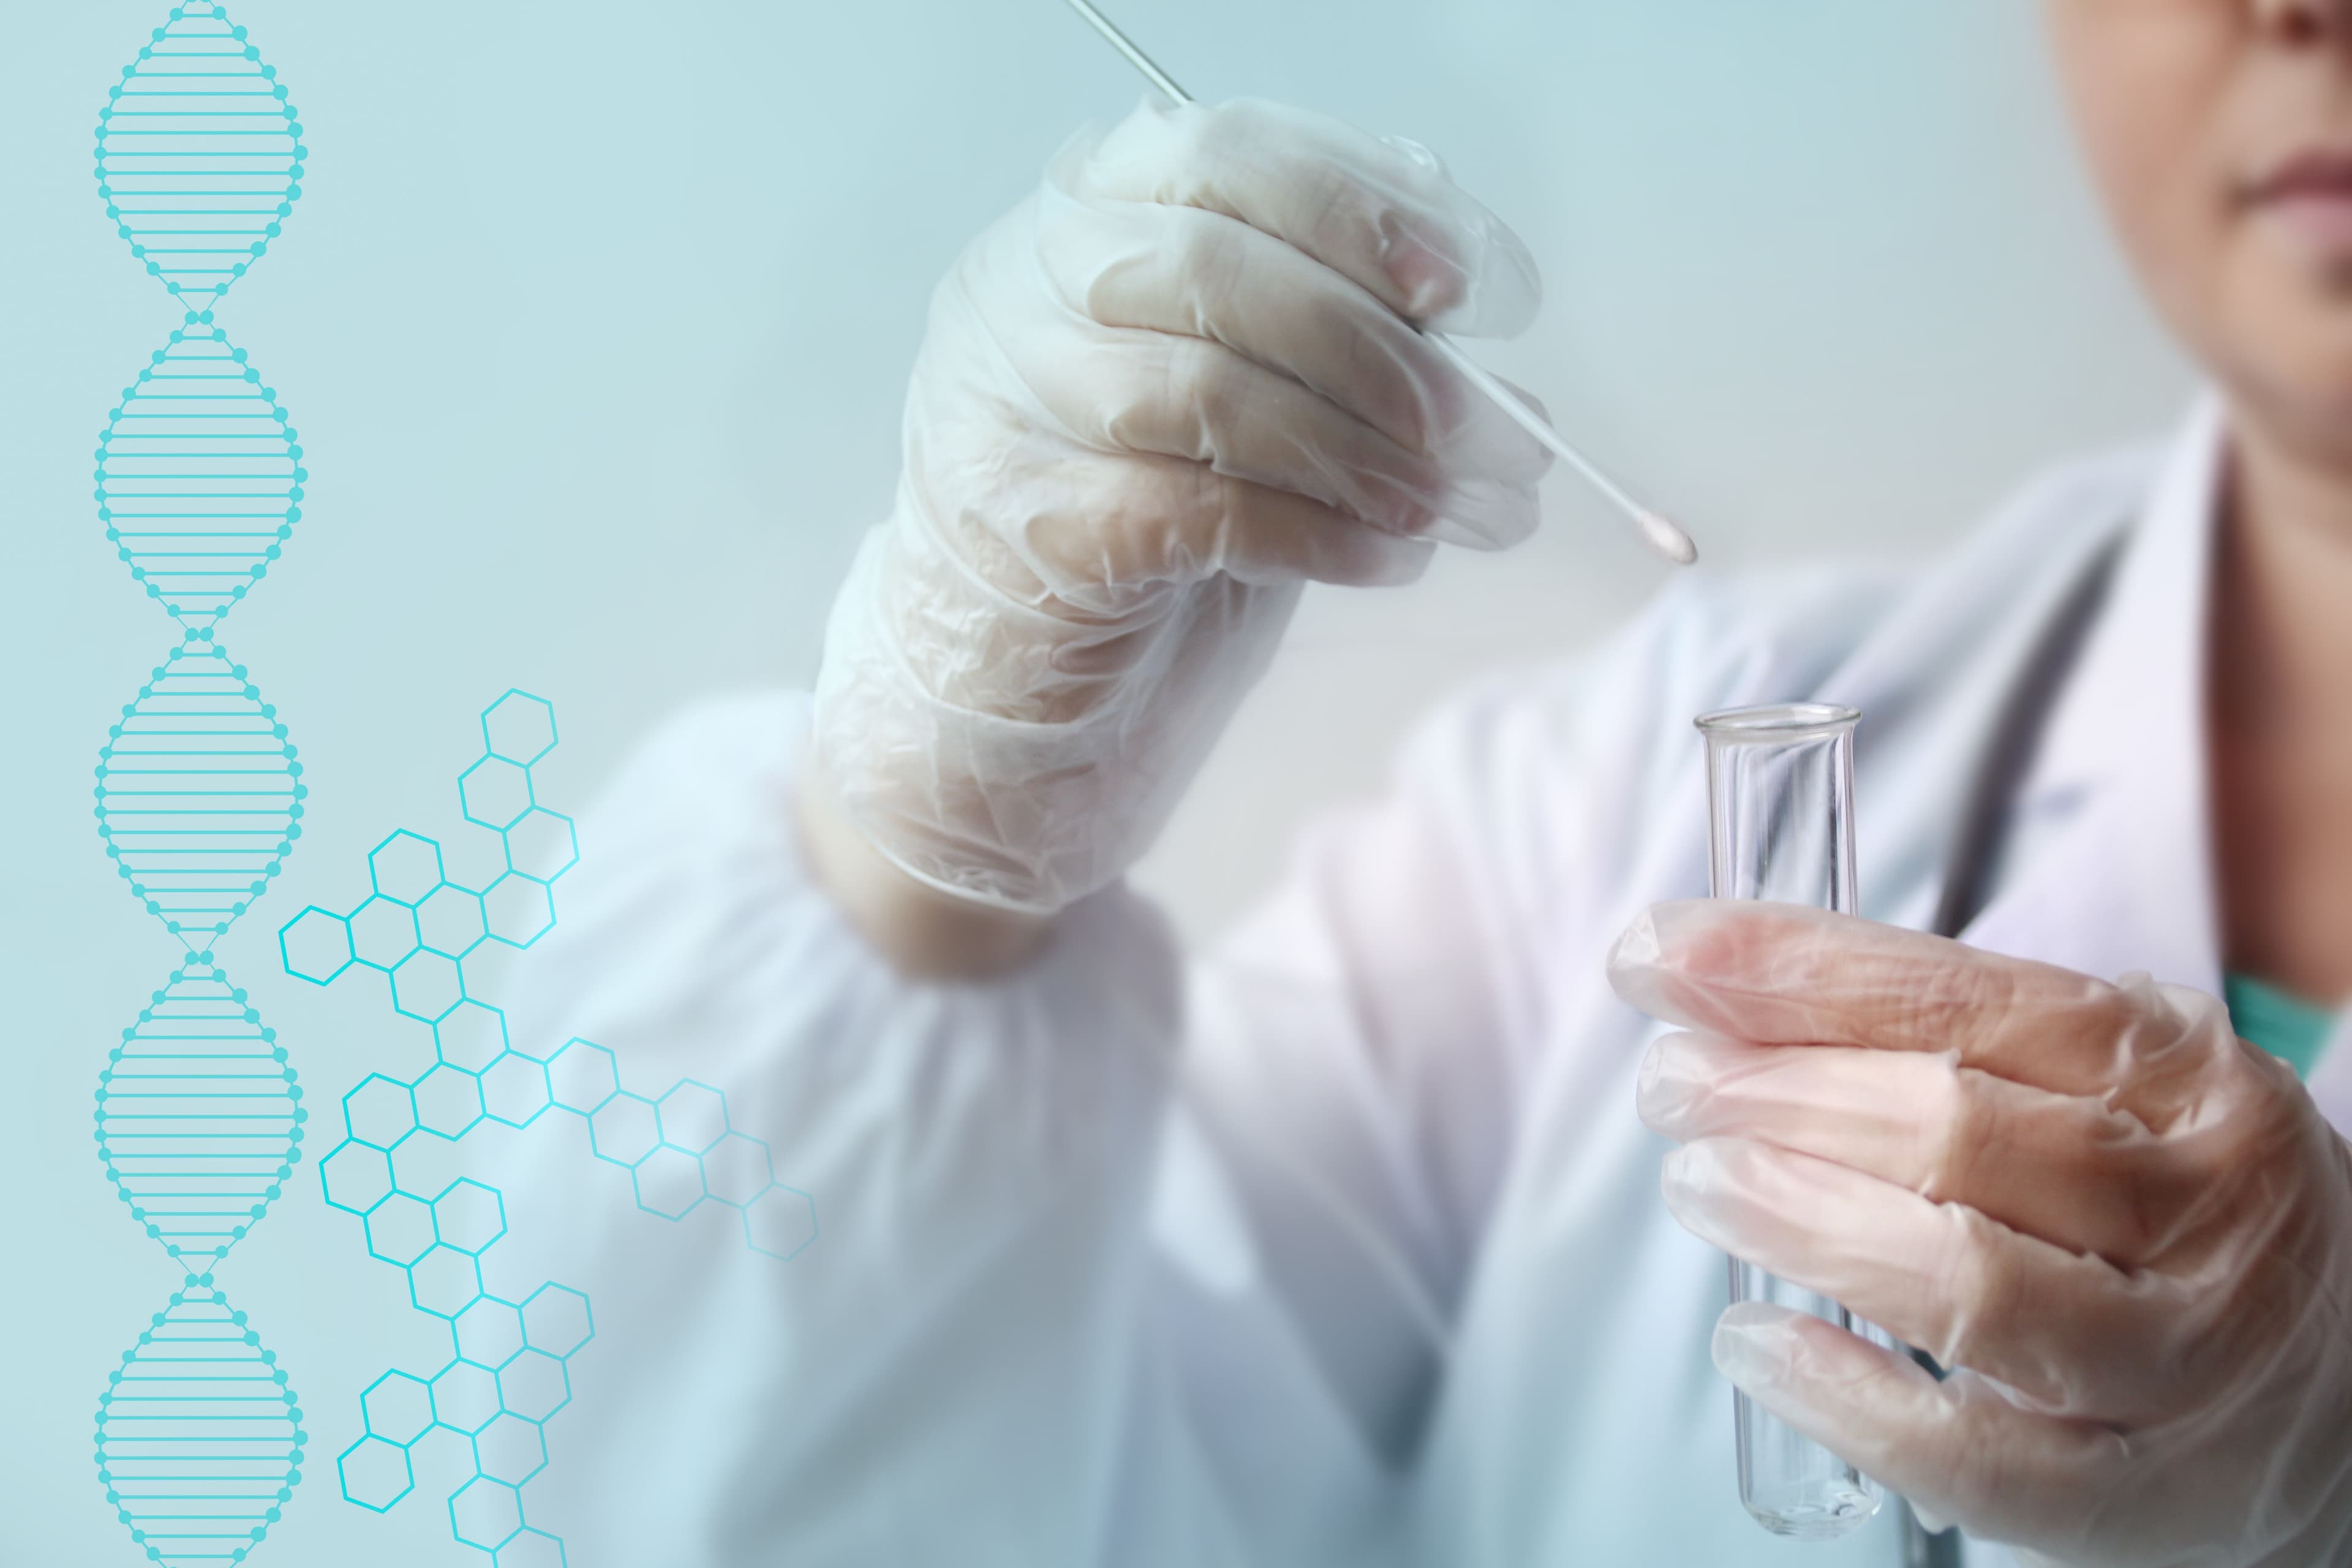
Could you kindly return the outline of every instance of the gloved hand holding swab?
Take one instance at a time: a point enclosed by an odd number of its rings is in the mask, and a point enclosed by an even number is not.
[[[1643,541],[1656,554],[1675,564],[1695,563],[1698,551],[1688,534],[1672,521],[1637,501],[1561,436],[1538,414],[1442,332],[1423,329],[1423,338],[1482,394],[1524,430],[1572,468],[1635,524]],[[1087,0],[1066,0],[1069,5],[1164,95],[1178,105],[1192,104],[1194,100]]]

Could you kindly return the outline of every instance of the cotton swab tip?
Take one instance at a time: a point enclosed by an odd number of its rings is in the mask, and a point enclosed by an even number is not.
[[[1695,542],[1685,531],[1668,519],[1645,508],[1635,510],[1634,519],[1644,541],[1654,552],[1675,564],[1687,566],[1696,562],[1698,553]]]

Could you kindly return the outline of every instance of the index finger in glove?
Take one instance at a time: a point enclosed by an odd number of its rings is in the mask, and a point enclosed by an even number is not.
[[[1761,1044],[1819,1044],[1916,1052],[1952,1052],[1965,1065],[2067,1095],[2115,1095],[2127,1110],[2162,1118],[2181,1079],[2200,1066],[2201,1037],[2157,1002],[2153,990],[2124,988],[2053,966],[1983,952],[1953,941],[1801,906],[1696,899],[1653,906],[1623,933],[1609,959],[1611,980],[1622,997],[1655,1016],[1710,1034]]]
[[[1198,208],[1067,200],[1050,184],[1040,209],[1034,256],[1070,308],[1102,325],[1209,339],[1301,384],[1416,454],[1443,459],[1451,471],[1530,482],[1548,468],[1551,455],[1484,396],[1409,323],[1358,285],[1303,252],[1234,217]]]
[[[2012,1228],[2067,1248],[2132,1265],[2164,1252],[2214,1182],[2207,1160],[2183,1157],[2136,1118],[2094,1097],[2061,1095],[1958,1064],[1948,1056],[1818,1046],[1759,1046],[1696,1035],[1669,1034],[1653,1044],[1643,1062],[1636,1107],[1646,1125],[1679,1142],[1727,1137],[1748,1139],[1836,1163],[1938,1202],[1962,1203]]]
[[[1398,313],[1425,326],[1477,335],[1511,335],[1530,322],[1541,298],[1538,270],[1525,245],[1500,219],[1454,184],[1434,158],[1408,144],[1383,142],[1331,118],[1265,100],[1238,100],[1218,105],[1147,103],[1107,135],[1074,177],[1082,195],[1201,207],[1233,216],[1292,245],[1364,288]]]

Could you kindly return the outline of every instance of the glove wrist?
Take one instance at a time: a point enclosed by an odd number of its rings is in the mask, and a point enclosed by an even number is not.
[[[1052,924],[1050,916],[994,907],[934,887],[894,862],[866,837],[843,810],[819,759],[811,754],[799,772],[792,807],[799,843],[813,879],[825,889],[848,923],[901,973],[917,980],[969,982],[995,978],[1022,967],[1040,951]]]

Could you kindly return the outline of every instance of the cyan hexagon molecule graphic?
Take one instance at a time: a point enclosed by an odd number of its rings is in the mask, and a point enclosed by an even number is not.
[[[368,1509],[386,1510],[415,1488],[412,1448],[436,1429],[466,1438],[475,1468],[446,1499],[453,1533],[509,1568],[562,1563],[562,1541],[530,1523],[526,1487],[547,1465],[543,1426],[572,1400],[572,1362],[593,1339],[592,1305],[583,1292],[549,1281],[515,1301],[485,1288],[484,1262],[507,1232],[503,1196],[487,1183],[435,1173],[485,1120],[520,1130],[559,1110],[581,1122],[589,1155],[626,1173],[630,1194],[645,1213],[677,1221],[708,1205],[730,1211],[750,1248],[783,1259],[816,1236],[813,1200],[775,1179],[769,1145],[730,1123],[725,1093],[693,1079],[640,1091],[625,1085],[614,1053],[592,1040],[572,1039],[551,1050],[516,1043],[501,1009],[483,998],[485,952],[530,947],[556,925],[555,888],[580,858],[572,818],[541,803],[535,773],[558,742],[553,708],[530,693],[509,691],[482,713],[483,754],[459,775],[459,806],[467,821],[499,837],[504,869],[479,888],[454,879],[440,841],[405,828],[387,836],[368,857],[366,889],[346,911],[306,908],[279,931],[288,973],[322,985],[352,973],[382,974],[393,1010],[432,1027],[436,1062],[412,1079],[369,1073],[343,1097],[343,1139],[320,1163],[327,1202],[360,1219],[370,1253],[404,1271],[410,1303],[448,1327],[451,1359],[428,1377],[391,1370],[362,1396],[364,1434],[339,1460],[345,1496]]]
[[[551,887],[529,874],[511,870],[493,880],[482,894],[486,928],[492,938],[509,947],[529,948],[554,926],[555,921]]]
[[[494,1568],[565,1568],[566,1559],[561,1542],[553,1536],[535,1528],[526,1527],[494,1553]]]
[[[507,1232],[503,1196],[495,1189],[467,1177],[456,1181],[434,1200],[433,1210],[436,1237],[443,1244],[477,1258]]]
[[[476,825],[504,832],[518,824],[532,807],[533,799],[529,768],[495,756],[482,758],[460,776],[460,794],[466,817]]]
[[[559,742],[553,707],[542,699],[517,690],[509,690],[482,713],[482,726],[487,754],[527,768],[543,759]]]
[[[347,1093],[342,1103],[347,1137],[389,1153],[417,1127],[417,1112],[412,1086],[381,1074],[371,1074]]]
[[[729,1135],[725,1097],[720,1091],[697,1080],[686,1079],[677,1084],[656,1103],[661,1140],[667,1146],[698,1158]]]
[[[394,1192],[384,1196],[364,1217],[368,1249],[375,1258],[409,1270],[436,1245],[430,1205],[408,1193]]]
[[[413,1302],[418,1310],[452,1321],[482,1297],[478,1259],[472,1254],[437,1243],[407,1268]]]
[[[436,1057],[444,1064],[478,1076],[500,1062],[518,1059],[510,1051],[504,1014],[496,1008],[469,998],[436,1023],[435,1033]]]
[[[818,1232],[814,1200],[807,1193],[772,1183],[743,1205],[742,1216],[748,1245],[754,1250],[781,1258],[790,1258],[814,1243]]]
[[[724,1204],[738,1206],[747,1205],[764,1190],[775,1185],[770,1152],[764,1142],[732,1131],[724,1134],[700,1158],[703,1178],[708,1194]]]
[[[632,1180],[637,1202],[642,1208],[668,1219],[680,1219],[702,1202],[706,1194],[699,1158],[663,1144],[651,1152],[632,1170]]]
[[[524,1329],[519,1305],[485,1295],[467,1306],[455,1320],[458,1352],[467,1363],[501,1371],[524,1350]]]
[[[359,963],[390,973],[420,948],[420,938],[415,908],[408,904],[381,894],[367,898],[344,919],[353,957]]]
[[[524,812],[505,832],[509,868],[541,883],[550,883],[573,866],[578,860],[576,830],[570,817],[535,805]]]
[[[448,1505],[454,1533],[460,1542],[493,1552],[520,1532],[524,1525],[519,1487],[482,1473],[478,1459],[476,1476],[453,1494]]]
[[[429,1069],[416,1083],[414,1091],[419,1126],[450,1142],[461,1138],[483,1118],[479,1079],[474,1074],[441,1062]]]
[[[551,1105],[551,1091],[547,1065],[518,1054],[511,1054],[493,1063],[481,1075],[482,1099],[485,1115],[509,1127],[525,1128]]]
[[[414,1489],[414,1470],[406,1447],[378,1437],[365,1436],[338,1457],[338,1472],[347,1499],[376,1512],[386,1511]]]
[[[348,1140],[320,1163],[320,1173],[326,1196],[331,1206],[364,1216],[394,1191],[390,1160],[386,1152],[364,1143]]]
[[[633,1169],[660,1145],[657,1112],[653,1103],[641,1096],[623,1090],[611,1098],[588,1118],[592,1148],[600,1160]]]
[[[436,843],[404,829],[393,834],[369,854],[369,870],[374,892],[413,907],[444,883],[440,848]]]
[[[436,1425],[469,1436],[486,1427],[503,1407],[494,1370],[458,1359],[443,1368],[430,1382],[431,1405]]]
[[[458,961],[440,952],[419,951],[407,955],[393,971],[391,978],[395,1010],[404,1016],[428,1024],[438,1024],[466,1000]]]
[[[349,921],[322,910],[310,908],[280,931],[280,951],[283,966],[289,973],[320,985],[330,983],[354,961]]]
[[[591,1041],[573,1037],[558,1049],[547,1063],[551,1098],[558,1107],[583,1117],[591,1116],[619,1092],[615,1058],[608,1048]]]
[[[586,1295],[569,1287],[551,1283],[542,1286],[520,1303],[526,1342],[531,1349],[560,1358],[567,1358],[587,1343],[593,1335],[593,1310]]]
[[[394,1371],[383,1373],[362,1394],[362,1415],[368,1434],[404,1447],[425,1435],[436,1422],[428,1384],[408,1373]]]
[[[473,1438],[478,1471],[484,1477],[519,1488],[546,1467],[544,1433],[539,1423],[504,1410]]]
[[[531,1420],[545,1421],[570,1402],[571,1393],[565,1358],[528,1345],[498,1368],[497,1379],[502,1408]]]
[[[445,883],[433,889],[415,908],[419,937],[426,950],[455,959],[464,959],[488,937],[488,926],[482,893]]]

